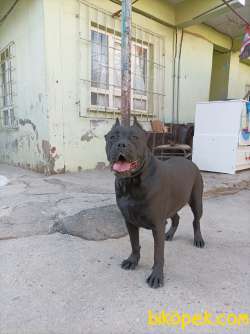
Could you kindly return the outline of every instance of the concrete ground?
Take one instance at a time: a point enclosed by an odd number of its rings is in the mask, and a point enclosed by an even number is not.
[[[0,173],[9,179],[9,184],[0,188],[0,297],[0,334],[50,334],[147,333],[179,333],[198,334],[250,333],[250,326],[229,328],[208,326],[202,327],[188,326],[184,331],[180,327],[152,326],[147,325],[148,310],[184,313],[200,313],[206,310],[215,316],[220,313],[250,313],[250,227],[249,223],[250,179],[250,172],[246,171],[234,176],[208,173],[204,174],[205,186],[204,214],[201,226],[206,245],[205,249],[197,249],[192,246],[192,214],[187,206],[181,212],[181,222],[175,238],[172,242],[165,242],[165,286],[157,290],[149,289],[145,281],[152,267],[153,255],[153,241],[150,231],[141,231],[142,256],[138,268],[132,272],[120,269],[120,263],[130,252],[128,236],[100,241],[91,241],[61,233],[48,234],[50,227],[58,217],[68,217],[76,215],[84,209],[102,208],[114,205],[113,175],[108,171],[96,171],[47,177],[20,169],[0,164]]]

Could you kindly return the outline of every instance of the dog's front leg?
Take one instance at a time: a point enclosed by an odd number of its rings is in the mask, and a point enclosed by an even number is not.
[[[152,231],[154,239],[154,262],[153,269],[151,275],[147,278],[147,282],[149,286],[153,288],[157,288],[163,285],[164,276],[163,278],[164,255],[165,235],[165,224],[159,224],[153,228]]]
[[[140,257],[140,253],[139,236],[139,228],[127,222],[126,223],[130,239],[132,249],[132,253],[131,254],[127,259],[122,262],[121,267],[126,270],[134,270],[137,265],[139,261]]]

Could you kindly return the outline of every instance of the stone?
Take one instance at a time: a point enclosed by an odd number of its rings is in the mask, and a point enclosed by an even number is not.
[[[125,236],[127,233],[127,231],[124,220],[119,210],[116,205],[110,205],[101,207],[83,210],[71,216],[64,217],[57,220],[51,228],[50,233],[60,232],[61,233],[79,237],[88,240],[104,240],[112,238],[119,238]]]

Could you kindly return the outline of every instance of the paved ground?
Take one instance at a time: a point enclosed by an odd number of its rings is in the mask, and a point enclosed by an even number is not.
[[[141,231],[142,257],[139,267],[133,272],[123,271],[118,264],[129,254],[130,250],[128,237],[98,241],[90,241],[68,235],[56,233],[48,235],[49,228],[59,216],[65,218],[77,215],[82,210],[100,209],[114,204],[113,177],[107,170],[47,177],[1,164],[0,173],[11,181],[8,185],[0,188],[0,278],[0,334],[55,334],[142,333],[175,333],[202,334],[239,333],[246,334],[250,333],[250,326],[242,328],[187,327],[183,332],[180,328],[152,327],[147,325],[148,310],[155,312],[163,310],[194,314],[206,310],[215,315],[219,313],[250,313],[250,262],[250,228],[249,224],[250,172],[244,172],[235,176],[212,174],[205,174],[206,191],[204,205],[204,216],[202,220],[202,230],[207,243],[205,249],[195,249],[192,245],[192,218],[189,208],[185,207],[181,213],[181,223],[174,241],[166,244],[165,286],[157,291],[147,287],[145,280],[151,269],[153,257],[153,243],[150,231]]]
[[[114,178],[112,174],[109,170],[93,171],[46,177],[42,175],[25,170],[5,165],[0,165],[0,174],[9,179],[9,184],[4,187],[0,187],[0,240],[11,238],[15,238],[43,234],[47,234],[55,222],[60,221],[76,220],[79,213],[87,220],[90,215],[89,211],[98,208],[110,207],[110,210],[103,210],[103,220],[97,219],[93,219],[88,233],[81,231],[83,236],[89,239],[97,240],[106,238],[104,231],[109,231],[110,236],[118,237],[124,235],[124,230],[121,226],[122,222],[121,215],[119,221],[111,218],[119,216],[119,212],[114,210],[115,199],[114,188]],[[218,196],[226,194],[234,194],[241,190],[250,189],[250,171],[246,171],[235,175],[227,175],[211,173],[203,173],[205,184],[205,198]],[[100,217],[96,213],[96,218]]]

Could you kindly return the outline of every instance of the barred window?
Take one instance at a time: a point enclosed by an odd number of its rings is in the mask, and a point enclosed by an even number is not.
[[[106,34],[103,32],[91,30],[91,105],[93,106],[108,107],[120,109],[121,103],[121,92],[120,88],[121,84],[121,39],[110,34]],[[147,47],[139,45],[132,41],[132,56],[131,63],[132,81],[131,83],[133,87],[131,101],[134,110],[138,110],[147,111],[147,96],[146,92],[147,88],[147,55],[148,51]]]
[[[89,112],[113,113],[114,116],[120,112],[121,104],[121,34],[120,32],[121,22],[119,17],[113,17],[112,14],[82,0],[80,4],[80,101],[80,115],[85,116]],[[131,108],[133,113],[145,116],[159,117],[164,112],[165,86],[165,62],[164,37],[143,28],[137,25],[132,25],[132,31],[131,54]]]
[[[13,63],[14,54],[13,50],[14,44],[12,43],[0,51],[0,101],[1,123],[2,127],[11,128],[15,128],[16,124],[14,112],[14,105],[13,98],[14,94],[13,87],[13,83],[14,61]]]

